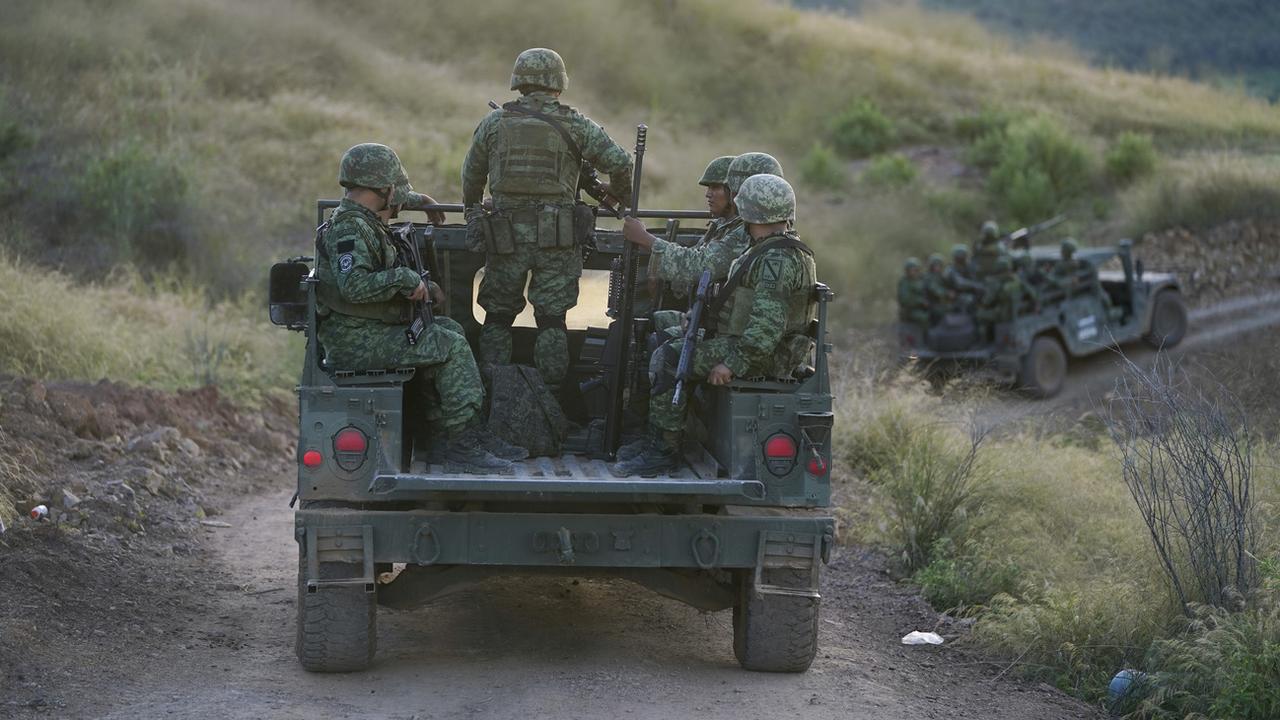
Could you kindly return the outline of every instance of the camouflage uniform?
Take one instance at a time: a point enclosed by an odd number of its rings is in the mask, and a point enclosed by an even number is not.
[[[998,226],[992,221],[987,221],[982,227],[980,239],[973,249],[972,262],[975,278],[980,281],[996,273],[996,264],[999,259],[1009,257],[1006,246],[1000,239]]]
[[[929,258],[927,265],[927,271],[923,277],[931,321],[937,321],[949,308],[954,296],[947,283],[944,271],[946,265],[941,255],[934,253]]]
[[[743,262],[752,262],[736,287],[725,289],[731,292],[715,317],[715,333],[697,344],[688,382],[701,384],[716,365],[723,363],[737,379],[757,376],[788,377],[812,353],[813,343],[807,332],[814,313],[813,289],[816,282],[816,266],[813,256],[800,247],[786,245],[765,250],[761,255],[746,254],[736,259],[730,271],[732,276]],[[671,468],[676,462],[686,417],[687,400],[674,406],[674,373],[684,341],[678,338],[657,349],[652,367],[661,366],[663,377],[656,379],[649,407],[650,437],[618,453],[622,460],[610,469],[616,475],[646,474]],[[743,182],[738,206],[745,223],[765,224],[785,221],[794,215],[794,191],[784,179],[764,174]],[[798,236],[790,229],[752,240],[752,249],[779,238],[798,241]]]
[[[977,312],[977,319],[982,337],[987,337],[994,324],[1011,322],[1019,312],[1039,304],[1038,295],[1026,280],[1012,271],[1012,264],[1009,258],[1003,257],[997,260],[993,275],[987,278],[986,283],[987,288]]]
[[[1069,297],[1076,293],[1081,288],[1086,287],[1100,298],[1105,308],[1110,309],[1111,305],[1110,298],[1100,285],[1097,272],[1090,262],[1075,257],[1078,247],[1073,238],[1065,238],[1061,244],[1061,258],[1054,264],[1050,279],[1053,284]]]
[[[904,275],[899,279],[897,294],[899,309],[899,318],[901,322],[925,326],[929,325],[929,305],[925,280],[919,276],[920,262],[915,258],[909,258],[904,265]],[[913,278],[912,271],[917,273]]]
[[[479,343],[483,364],[509,364],[512,350],[510,327],[525,306],[524,289],[527,283],[539,330],[534,349],[535,364],[548,385],[559,384],[568,369],[568,353],[565,314],[577,304],[582,260],[573,214],[581,167],[569,145],[552,125],[517,110],[523,109],[551,116],[573,138],[584,160],[609,176],[611,191],[617,197],[629,197],[631,158],[602,128],[549,93],[568,87],[563,62],[555,52],[537,47],[519,55],[510,85],[523,93],[511,110],[495,109],[479,123],[462,167],[463,200],[469,222],[486,222],[486,265],[477,300],[486,312]],[[487,182],[496,212],[484,217],[480,205]]]

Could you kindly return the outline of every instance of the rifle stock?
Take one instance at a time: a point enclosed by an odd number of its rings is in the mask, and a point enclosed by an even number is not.
[[[687,320],[681,352],[676,373],[676,382],[672,402],[672,406],[678,406],[683,402],[686,385],[692,371],[693,360],[711,278],[711,270],[704,270],[699,280],[694,303],[687,315]]]
[[[393,230],[392,235],[398,254],[405,265],[416,272],[424,286],[428,288],[427,297],[411,302],[412,314],[411,322],[405,331],[406,340],[410,346],[416,345],[427,325],[434,322],[430,289],[431,280],[429,269],[425,266],[419,249],[413,237],[413,223],[403,223]]]

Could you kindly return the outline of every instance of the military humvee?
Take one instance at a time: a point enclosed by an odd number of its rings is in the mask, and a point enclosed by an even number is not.
[[[980,338],[972,315],[960,313],[949,314],[931,328],[903,322],[898,324],[899,356],[902,361],[920,363],[932,373],[945,373],[956,366],[985,368],[1033,397],[1046,398],[1056,395],[1064,385],[1069,358],[1080,358],[1142,338],[1155,348],[1172,348],[1187,334],[1188,314],[1178,279],[1173,274],[1144,272],[1141,261],[1133,261],[1131,243],[1126,240],[1113,247],[1081,248],[1075,255],[1097,269],[1118,258],[1120,269],[1096,271],[1105,300],[1096,290],[1091,277],[1082,277],[1072,293],[1038,284],[1040,309],[1022,308],[1011,322],[997,324],[991,337]],[[1046,275],[1060,255],[1057,248],[1037,247],[1030,251],[1034,270]]]
[[[296,539],[299,549],[296,655],[307,670],[324,672],[362,670],[375,654],[377,605],[410,609],[497,575],[546,573],[572,576],[624,578],[708,612],[733,608],[733,650],[743,668],[796,673],[807,669],[817,649],[820,568],[834,544],[834,520],[817,510],[829,504],[832,414],[827,362],[826,305],[832,294],[824,285],[814,287],[818,318],[811,331],[817,346],[811,366],[792,377],[739,379],[726,387],[702,386],[693,396],[686,466],[667,477],[617,479],[610,475],[598,444],[600,420],[609,405],[599,379],[608,356],[608,329],[570,324],[571,377],[559,398],[568,416],[583,429],[569,435],[563,455],[516,462],[513,473],[495,476],[458,474],[428,462],[412,431],[414,394],[404,389],[422,369],[392,367],[364,371],[330,366],[316,335],[316,277],[309,258],[301,257],[271,267],[269,307],[272,322],[306,334],[306,352],[300,380]],[[480,330],[472,298],[484,257],[466,249],[464,224],[412,224],[413,237],[448,297],[441,311],[464,325],[473,343]],[[594,252],[586,259],[583,285],[609,269],[622,250],[621,233],[597,229]],[[533,328],[516,325],[515,362],[532,365]],[[647,211],[641,217],[707,217],[706,213]],[[680,239],[696,238],[669,219],[668,228]],[[627,405],[637,412],[648,400],[641,391]],[[337,203],[321,200],[318,213]],[[438,206],[458,214],[462,206]]]

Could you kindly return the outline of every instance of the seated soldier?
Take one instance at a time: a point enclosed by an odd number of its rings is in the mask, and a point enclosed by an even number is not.
[[[923,279],[929,316],[931,323],[937,323],[945,313],[950,310],[957,295],[949,288],[944,274],[945,262],[939,253],[930,254],[927,265],[927,270]]]
[[[743,181],[736,199],[752,246],[732,264],[728,279],[706,315],[714,323],[693,353],[689,382],[726,385],[736,378],[759,376],[788,377],[812,352],[813,343],[806,331],[814,314],[815,263],[811,252],[790,228],[796,204],[793,188],[782,178],[772,175],[756,175]],[[689,392],[682,393],[680,404],[673,404],[675,393],[675,373],[683,343],[679,338],[657,349],[651,367],[658,367],[650,399],[648,436],[619,450],[619,462],[609,468],[614,476],[653,475],[670,471],[678,466]]]
[[[974,268],[969,261],[969,248],[963,244],[955,244],[952,249],[952,262],[945,272],[944,279],[948,288],[955,294],[954,309],[959,312],[967,312],[981,295],[983,291],[983,285],[976,280]]]
[[[930,319],[926,288],[921,273],[921,265],[919,260],[913,256],[904,261],[904,272],[898,283],[897,297],[899,306],[899,318],[900,322],[913,324],[928,327]]]
[[[1010,259],[1006,256],[998,259],[995,264],[995,274],[987,279],[986,290],[979,304],[976,315],[980,338],[990,339],[995,324],[1010,322],[1020,313],[1027,309],[1032,309],[1038,312],[1039,304],[1038,297],[1034,289],[1021,277],[1013,272]]]
[[[1053,267],[1051,281],[1069,298],[1089,291],[1098,297],[1106,311],[1111,312],[1111,299],[1100,284],[1097,271],[1089,261],[1074,257],[1079,249],[1074,238],[1065,238],[1061,244],[1061,257]]]
[[[411,302],[431,297],[442,302],[443,294],[433,282],[429,289],[414,270],[399,263],[386,221],[396,217],[402,204],[412,199],[412,188],[396,153],[385,145],[364,142],[349,149],[342,158],[338,180],[346,190],[343,199],[320,230],[316,242],[318,336],[331,367],[347,370],[375,370],[409,366],[433,370],[431,388],[424,382],[414,384],[421,390],[428,421],[448,433],[443,460],[465,472],[500,472],[510,468],[510,460],[525,458],[525,450],[510,445],[483,431],[479,423],[484,391],[472,352],[459,324],[442,316],[427,327],[414,345],[405,336]]]

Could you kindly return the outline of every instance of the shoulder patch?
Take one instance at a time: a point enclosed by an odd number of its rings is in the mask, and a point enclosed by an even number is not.
[[[762,273],[761,277],[762,281],[775,283],[780,280],[782,272],[782,264],[780,260],[776,258],[765,258],[762,262]]]
[[[353,256],[349,251],[340,257],[339,262],[340,270],[342,273],[346,273],[350,271],[354,264],[354,260]]]
[[[336,248],[339,253],[350,253],[354,248],[354,239],[347,239],[341,240],[337,243]]]

